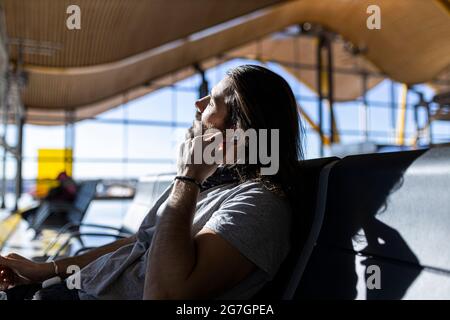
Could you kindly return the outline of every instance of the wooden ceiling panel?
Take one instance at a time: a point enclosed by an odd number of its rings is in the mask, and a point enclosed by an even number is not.
[[[18,46],[21,40],[25,48],[24,60],[26,64],[55,67],[74,67],[96,65],[116,61],[151,49],[172,41],[184,38],[194,33],[281,1],[275,0],[207,0],[77,0],[76,4],[81,8],[81,30],[69,30],[66,26],[66,19],[70,16],[66,12],[68,6],[74,4],[73,1],[61,0],[4,0],[3,5],[6,15],[6,26],[9,37],[12,41],[11,50],[11,59],[17,59]]]

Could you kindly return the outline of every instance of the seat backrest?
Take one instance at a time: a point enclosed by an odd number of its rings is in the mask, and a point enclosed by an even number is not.
[[[76,197],[72,205],[74,209],[68,210],[67,217],[70,223],[78,224],[82,221],[88,209],[90,204],[95,197],[98,183],[98,180],[94,180],[90,181],[85,181],[81,183],[77,191]]]
[[[44,201],[42,202],[34,215],[34,217],[30,223],[30,228],[36,231],[36,237],[40,234],[41,230],[46,227],[53,228],[59,228],[68,223],[71,223],[77,225],[82,221],[92,200],[95,198],[98,181],[84,181],[79,185],[75,199],[72,203]]]
[[[328,192],[324,222],[317,243],[295,295],[295,299],[439,299],[450,299],[450,251],[448,247],[450,240],[450,147],[436,147],[431,149],[390,153],[350,156],[343,159],[333,167],[329,178]]]
[[[124,217],[122,228],[124,232],[134,233],[138,230],[143,220],[150,210],[158,198],[170,184],[175,176],[175,173],[166,173],[164,174],[151,175],[140,178],[136,189],[136,193],[131,204]]]
[[[293,214],[296,216],[291,227],[292,236],[291,245],[291,250],[274,278],[264,286],[264,288],[253,299],[289,299],[293,296],[299,280],[308,260],[313,245],[320,229],[321,221],[321,193],[327,191],[326,186],[327,172],[324,176],[323,173],[321,182],[321,174],[327,166],[330,166],[340,159],[336,157],[326,158],[308,160],[299,162],[297,173],[292,182],[298,196],[295,203],[291,204],[293,208]]]

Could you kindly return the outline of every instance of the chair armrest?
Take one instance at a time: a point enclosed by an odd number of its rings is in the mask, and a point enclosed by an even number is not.
[[[47,256],[49,251],[51,250],[58,241],[60,237],[68,231],[72,229],[81,227],[82,226],[87,227],[91,227],[116,231],[125,235],[126,234],[131,237],[132,233],[125,232],[120,228],[118,228],[110,226],[95,224],[85,223],[76,224],[72,223],[68,223],[60,229],[55,237],[45,249],[44,251],[44,255]]]
[[[84,227],[92,227],[102,229],[107,229],[116,231],[121,232],[122,232],[122,228],[119,228],[111,226],[97,224],[87,223],[82,223],[78,225]]]
[[[82,248],[81,248],[74,253],[74,256],[77,256],[86,251],[87,251],[97,248],[95,247],[84,247]]]
[[[69,238],[64,242],[54,255],[48,258],[46,262],[49,262],[56,259],[65,248],[69,245],[70,241],[74,238],[78,238],[82,236],[103,237],[112,237],[116,239],[121,239],[129,237],[129,235],[125,234],[120,234],[100,233],[87,233],[75,232],[71,234],[70,234]]]

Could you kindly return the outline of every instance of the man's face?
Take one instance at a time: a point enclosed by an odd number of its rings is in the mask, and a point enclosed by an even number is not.
[[[200,99],[195,102],[197,110],[196,118],[200,121],[194,121],[194,125],[192,129],[193,136],[203,135],[208,129],[214,129],[222,131],[222,144],[218,150],[223,150],[224,163],[231,159],[227,159],[227,151],[229,147],[233,147],[234,149],[232,160],[234,164],[237,160],[237,149],[240,145],[235,141],[231,141],[225,140],[229,138],[225,129],[236,129],[235,125],[230,125],[230,120],[229,109],[225,103],[226,94],[229,94],[229,88],[231,85],[229,77],[225,77],[215,86],[211,89],[211,94]]]
[[[225,103],[225,92],[229,85],[229,79],[226,77],[211,89],[211,94],[200,99],[195,102],[195,106],[200,114],[200,123],[203,130],[214,128],[223,131],[227,129],[228,109]],[[197,133],[199,132],[195,131],[201,128],[194,128],[195,132]]]

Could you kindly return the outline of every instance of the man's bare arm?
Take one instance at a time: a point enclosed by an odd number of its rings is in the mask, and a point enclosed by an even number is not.
[[[132,243],[136,241],[136,237],[134,234],[133,236],[119,240],[89,251],[81,255],[72,257],[61,259],[57,261],[58,268],[60,272],[59,276],[64,278],[68,276],[65,271],[69,266],[74,265],[78,266],[80,269],[84,267],[93,261],[102,256],[111,252],[115,251],[124,246],[128,244]]]
[[[4,290],[11,286],[27,283],[38,283],[55,276],[55,269],[53,263],[38,263],[30,260],[15,253],[11,253],[4,257],[0,255],[0,290]],[[91,262],[104,255],[136,241],[136,237],[134,235],[128,238],[121,239],[106,245],[92,250],[84,254],[78,256],[61,259],[56,262],[58,267],[58,275],[63,278],[69,276],[66,271],[70,265],[76,265],[80,268],[83,268]],[[1,272],[2,268],[9,268],[14,272],[12,275],[8,272]]]

